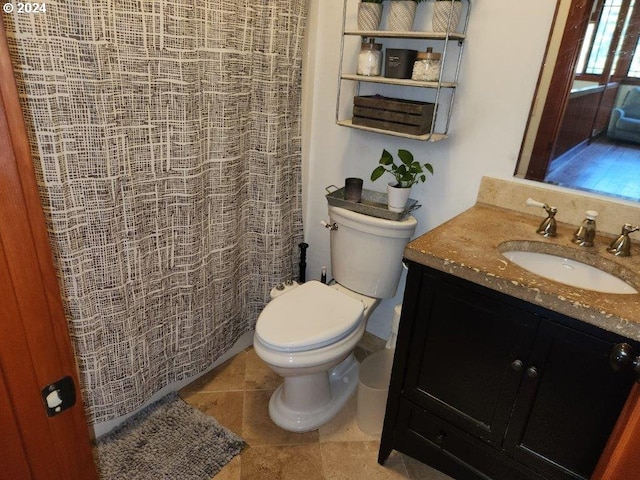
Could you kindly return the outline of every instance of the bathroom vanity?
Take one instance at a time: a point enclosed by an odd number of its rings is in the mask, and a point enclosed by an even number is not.
[[[404,254],[409,268],[379,457],[383,464],[393,448],[431,465],[458,480],[471,479],[512,480],[589,479],[636,378],[629,365],[611,360],[611,353],[626,345],[640,355],[640,294],[611,294],[572,287],[535,275],[506,260],[500,252],[517,243],[523,249],[567,254],[579,260],[607,270],[636,287],[640,269],[640,252],[634,251],[635,257],[615,258],[605,251],[613,236],[597,235],[596,246],[586,249],[570,242],[575,226],[558,224],[558,238],[544,239],[534,232],[541,218],[488,205],[479,204],[409,244]]]

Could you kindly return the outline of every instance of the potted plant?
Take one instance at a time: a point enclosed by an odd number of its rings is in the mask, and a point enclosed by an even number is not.
[[[357,17],[358,29],[362,31],[375,31],[379,29],[382,13],[382,4],[383,0],[361,0],[361,1],[358,7],[358,15]]]
[[[462,8],[462,4],[461,0],[435,0],[434,4],[432,22],[432,28],[434,32],[447,32],[456,31],[460,19]]]
[[[417,5],[417,4],[427,0],[390,0],[387,26],[387,30],[394,31],[411,31],[413,26]]]
[[[431,164],[427,163],[421,164],[415,160],[411,152],[403,149],[398,149],[399,164],[395,163],[392,154],[385,149],[383,149],[379,164],[372,172],[370,180],[375,181],[385,173],[391,173],[395,178],[395,182],[389,182],[387,186],[388,204],[388,210],[395,212],[403,212],[405,208],[413,184],[426,181],[426,172],[433,174],[433,168]]]

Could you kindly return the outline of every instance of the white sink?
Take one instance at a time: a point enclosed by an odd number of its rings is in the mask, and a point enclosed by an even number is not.
[[[544,253],[514,250],[502,252],[502,255],[519,266],[542,277],[568,285],[584,289],[606,293],[625,294],[635,294],[639,292],[621,279],[609,273],[592,266],[574,260],[559,256]]]

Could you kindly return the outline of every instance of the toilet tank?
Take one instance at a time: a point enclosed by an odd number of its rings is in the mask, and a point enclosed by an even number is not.
[[[389,298],[395,296],[396,291],[402,271],[402,259],[405,246],[416,230],[417,220],[409,215],[399,221],[388,220],[362,214],[338,207],[329,206],[330,221],[339,227],[331,231],[330,236],[331,264],[332,274],[335,281],[347,288],[364,295],[376,298]]]

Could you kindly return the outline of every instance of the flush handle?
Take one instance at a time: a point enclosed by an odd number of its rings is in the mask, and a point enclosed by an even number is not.
[[[331,223],[329,223],[324,220],[323,219],[320,223],[326,228],[332,231],[338,230],[338,226],[335,222]]]

